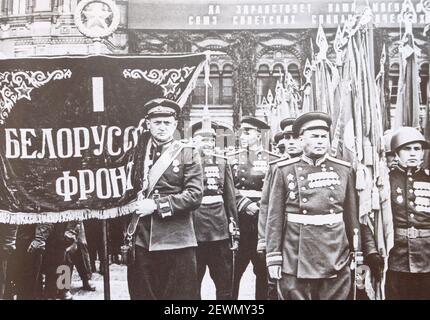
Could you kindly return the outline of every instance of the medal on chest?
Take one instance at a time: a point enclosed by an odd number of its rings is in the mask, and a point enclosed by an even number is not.
[[[310,189],[314,188],[329,187],[337,185],[340,185],[340,179],[337,173],[333,171],[320,171],[322,172],[311,173],[307,175],[308,186]]]
[[[220,177],[219,170],[218,166],[208,166],[204,168],[205,177],[207,178],[207,188],[210,190],[217,190],[218,188],[218,180]]]
[[[178,173],[180,171],[179,168],[179,164],[180,164],[179,160],[175,159],[172,163],[173,167],[173,172]]]

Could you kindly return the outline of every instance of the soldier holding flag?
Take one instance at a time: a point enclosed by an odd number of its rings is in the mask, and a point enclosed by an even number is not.
[[[173,101],[161,98],[152,100],[145,104],[143,111],[149,131],[149,135],[143,134],[135,153],[135,164],[144,164],[139,173],[143,196],[129,205],[131,210],[135,210],[127,231],[128,239],[133,236],[135,244],[131,251],[134,260],[129,262],[128,271],[128,282],[131,299],[198,299],[198,291],[196,253],[197,242],[193,223],[192,212],[200,206],[203,188],[202,177],[202,169],[198,152],[190,145],[173,139],[174,133],[177,127],[177,117],[180,111],[180,106]]]

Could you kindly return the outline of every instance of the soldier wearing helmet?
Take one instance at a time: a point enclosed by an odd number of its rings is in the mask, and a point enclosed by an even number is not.
[[[429,146],[422,134],[417,129],[410,127],[401,127],[393,135],[391,142],[391,148],[395,153],[399,162],[390,170],[391,200],[394,230],[394,246],[389,253],[388,268],[386,280],[386,298],[398,300],[409,299],[430,299],[430,172],[422,167],[424,152]]]

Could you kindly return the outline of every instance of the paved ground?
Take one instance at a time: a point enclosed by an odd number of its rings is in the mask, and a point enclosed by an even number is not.
[[[126,276],[126,267],[120,265],[112,264],[110,267],[110,275],[111,297],[112,300],[128,300],[129,298]],[[76,270],[75,270],[73,274],[72,288],[71,290],[74,295],[74,300],[103,300],[104,296],[103,291],[103,276],[98,273],[93,273],[93,281],[97,288],[96,292],[90,292],[79,290],[82,284]],[[249,265],[243,276],[239,293],[239,300],[249,300],[254,299],[255,283],[255,276],[252,271],[252,265]],[[215,287],[207,271],[202,286],[202,299],[206,300],[215,299]]]

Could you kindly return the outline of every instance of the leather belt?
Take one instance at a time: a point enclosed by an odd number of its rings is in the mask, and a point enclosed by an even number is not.
[[[339,223],[343,221],[343,214],[342,212],[340,213],[329,214],[323,215],[310,215],[298,214],[288,213],[287,216],[287,221],[290,222],[298,223],[308,225],[306,224],[313,225],[326,225],[330,224]]]
[[[261,198],[261,191],[255,190],[239,190],[240,195],[245,196],[243,197],[254,198]]]
[[[201,204],[208,204],[219,203],[223,203],[223,199],[222,195],[216,195],[212,196],[203,196]]]
[[[415,227],[411,227],[409,228],[396,228],[395,230],[395,234],[400,236],[404,236],[408,238],[408,239],[423,238],[430,237],[430,229],[416,229]]]

